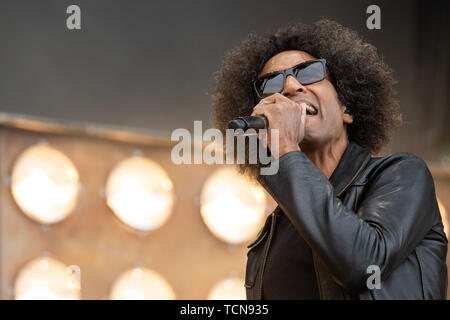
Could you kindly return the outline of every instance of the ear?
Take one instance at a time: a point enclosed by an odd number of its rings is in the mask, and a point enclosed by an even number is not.
[[[342,106],[341,108],[343,117],[343,120],[345,124],[349,124],[353,123],[353,117],[349,110],[346,106]]]

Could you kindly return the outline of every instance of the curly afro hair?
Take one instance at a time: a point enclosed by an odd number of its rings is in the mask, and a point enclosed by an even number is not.
[[[255,104],[251,82],[259,75],[265,63],[277,53],[288,50],[301,50],[317,58],[325,58],[330,79],[338,94],[339,101],[348,108],[354,119],[353,123],[347,126],[348,138],[373,153],[377,153],[389,140],[391,131],[401,125],[401,116],[394,89],[395,81],[390,69],[378,54],[374,46],[363,41],[356,32],[330,20],[323,19],[310,26],[300,23],[287,25],[272,33],[263,36],[251,33],[240,45],[225,54],[220,70],[216,74],[213,95],[213,119],[215,126],[224,132],[230,120],[243,115],[250,115]],[[258,165],[240,165],[241,172],[257,176]]]

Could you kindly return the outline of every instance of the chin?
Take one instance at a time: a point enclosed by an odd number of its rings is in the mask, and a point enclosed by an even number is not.
[[[309,149],[316,144],[317,144],[314,140],[309,137],[308,137],[305,135],[304,139],[302,141],[299,145],[300,148],[303,149]]]
[[[309,134],[305,132],[305,136],[301,143],[299,145],[300,148],[303,149],[307,150],[316,149],[320,147],[323,143],[323,139],[320,139],[320,138],[313,135]]]
[[[303,139],[301,143],[299,144],[308,143],[306,144],[313,143],[319,141],[319,139],[312,134],[307,130],[305,130],[305,134]]]

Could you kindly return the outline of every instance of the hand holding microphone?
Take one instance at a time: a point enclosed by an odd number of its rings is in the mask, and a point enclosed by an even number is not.
[[[271,145],[270,136],[270,129],[279,129],[279,157],[288,152],[296,150],[300,150],[299,144],[303,140],[305,133],[306,111],[306,105],[303,103],[299,104],[280,94],[275,94],[263,99],[254,107],[253,112],[250,117],[240,117],[230,122],[228,127],[237,126],[245,130],[244,127],[258,129],[264,128],[268,129],[267,144],[270,150]]]

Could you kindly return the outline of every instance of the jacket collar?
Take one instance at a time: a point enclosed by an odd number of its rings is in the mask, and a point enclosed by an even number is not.
[[[345,191],[356,178],[358,174],[362,171],[369,161],[370,161],[371,157],[370,153],[365,149],[358,145],[356,142],[350,141],[341,158],[336,168],[333,172],[329,180],[333,186],[338,197]]]

